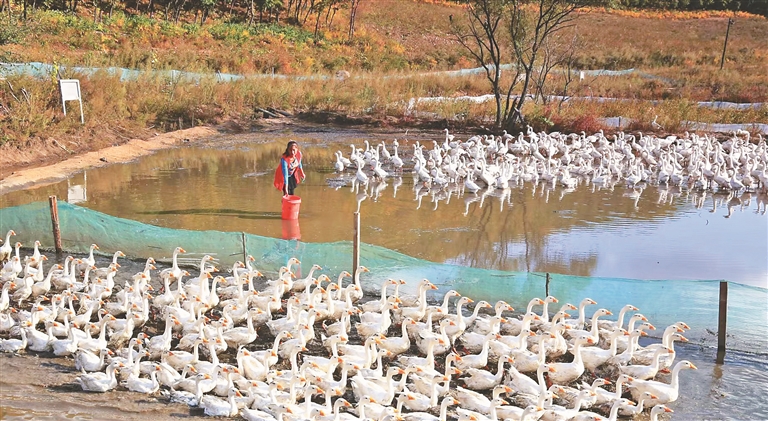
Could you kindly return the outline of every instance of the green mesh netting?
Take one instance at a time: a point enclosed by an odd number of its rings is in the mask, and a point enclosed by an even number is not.
[[[278,239],[237,232],[198,231],[163,228],[115,217],[60,201],[58,207],[63,250],[71,254],[86,254],[91,244],[98,244],[102,253],[110,255],[120,249],[130,258],[168,260],[176,246],[182,246],[187,252],[179,259],[182,264],[196,264],[205,253],[214,256],[220,265],[226,267],[250,254],[256,258],[255,266],[266,273],[274,273],[292,257],[297,257],[307,268],[315,263],[321,265],[329,276],[337,275],[343,270],[351,270],[353,248],[351,242],[313,243]],[[666,280],[648,281],[608,278],[583,277],[551,274],[548,292],[564,303],[569,302],[577,305],[585,297],[593,298],[599,305],[587,307],[587,316],[602,306],[616,313],[627,303],[635,305],[659,329],[654,336],[660,336],[665,326],[678,321],[684,321],[694,328],[685,334],[691,340],[706,346],[715,346],[717,341],[719,290],[720,281],[694,281]],[[546,274],[490,270],[436,263],[410,257],[382,247],[364,244],[360,248],[360,261],[372,271],[361,275],[361,281],[368,292],[377,293],[382,282],[388,278],[403,279],[409,282],[402,291],[413,293],[418,280],[425,278],[440,286],[438,297],[448,290],[453,289],[476,300],[507,300],[517,311],[524,311],[531,298],[545,296],[547,289]],[[762,354],[768,349],[768,290],[730,283],[728,314],[728,348]],[[39,239],[44,249],[54,249],[49,203],[39,202],[16,207],[0,209],[0,233],[12,229],[18,234],[14,239],[28,245]]]

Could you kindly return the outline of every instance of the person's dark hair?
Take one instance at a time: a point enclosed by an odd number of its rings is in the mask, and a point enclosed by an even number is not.
[[[283,156],[287,157],[290,156],[290,151],[293,145],[297,145],[298,147],[298,143],[296,141],[292,140],[288,142],[285,152],[284,151]]]

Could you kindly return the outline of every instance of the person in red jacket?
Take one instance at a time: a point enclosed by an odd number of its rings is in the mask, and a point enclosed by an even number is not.
[[[281,155],[280,163],[275,172],[274,186],[283,192],[283,195],[294,195],[294,190],[299,183],[305,180],[305,175],[301,164],[302,156],[297,141],[292,140],[288,142],[285,152]]]

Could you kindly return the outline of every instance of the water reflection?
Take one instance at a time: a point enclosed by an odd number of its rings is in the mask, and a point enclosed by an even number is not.
[[[78,204],[87,201],[87,171],[82,172],[82,184],[74,184],[75,180],[75,177],[68,179],[67,182],[68,189],[67,190],[67,202],[71,204]]]
[[[287,220],[283,219],[282,222],[282,234],[281,238],[287,240],[300,240],[301,236],[299,220],[297,219],[291,219]]]
[[[356,182],[353,174],[336,174],[334,153],[372,138],[391,140],[397,135],[338,131],[333,133],[250,134],[247,138],[217,138],[204,145],[164,151],[132,163],[88,170],[86,195],[80,205],[112,215],[170,228],[203,229],[251,233],[278,238],[294,238],[306,242],[331,242],[352,239],[352,213],[361,211],[361,240],[420,258],[483,268],[646,279],[723,279],[763,287],[768,286],[768,227],[765,195],[704,192],[638,185],[632,188],[595,182],[569,189],[554,184],[513,183],[505,190],[481,190],[474,195],[461,189],[429,187],[408,173],[363,184]],[[272,187],[272,172],[288,138],[301,142],[308,178],[295,192],[302,198],[300,224],[288,226],[281,220],[281,194]],[[69,181],[1,196],[3,207],[47,199],[50,194],[66,198],[71,185],[82,185],[85,193],[84,173]],[[441,133],[427,133],[400,140],[401,150],[408,150],[416,142]]]

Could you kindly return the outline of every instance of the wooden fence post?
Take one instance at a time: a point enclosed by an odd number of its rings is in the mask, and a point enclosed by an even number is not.
[[[550,294],[549,293],[550,277],[550,273],[546,273],[546,277],[545,292],[545,296],[547,296],[547,298]]]
[[[243,255],[243,263],[246,263],[247,261],[247,252],[246,239],[245,232],[241,232],[242,237]]]
[[[57,198],[54,194],[53,196],[49,196],[49,202],[53,232],[55,250],[57,254],[62,254],[61,238],[59,222],[58,210],[57,203]]]
[[[728,281],[720,281],[719,308],[718,333],[718,344],[716,362],[718,364],[723,364],[725,355],[726,345],[726,334],[728,298]]]
[[[353,219],[353,266],[352,270],[353,280],[356,275],[357,269],[360,263],[359,257],[360,237],[360,213],[355,211]]]

